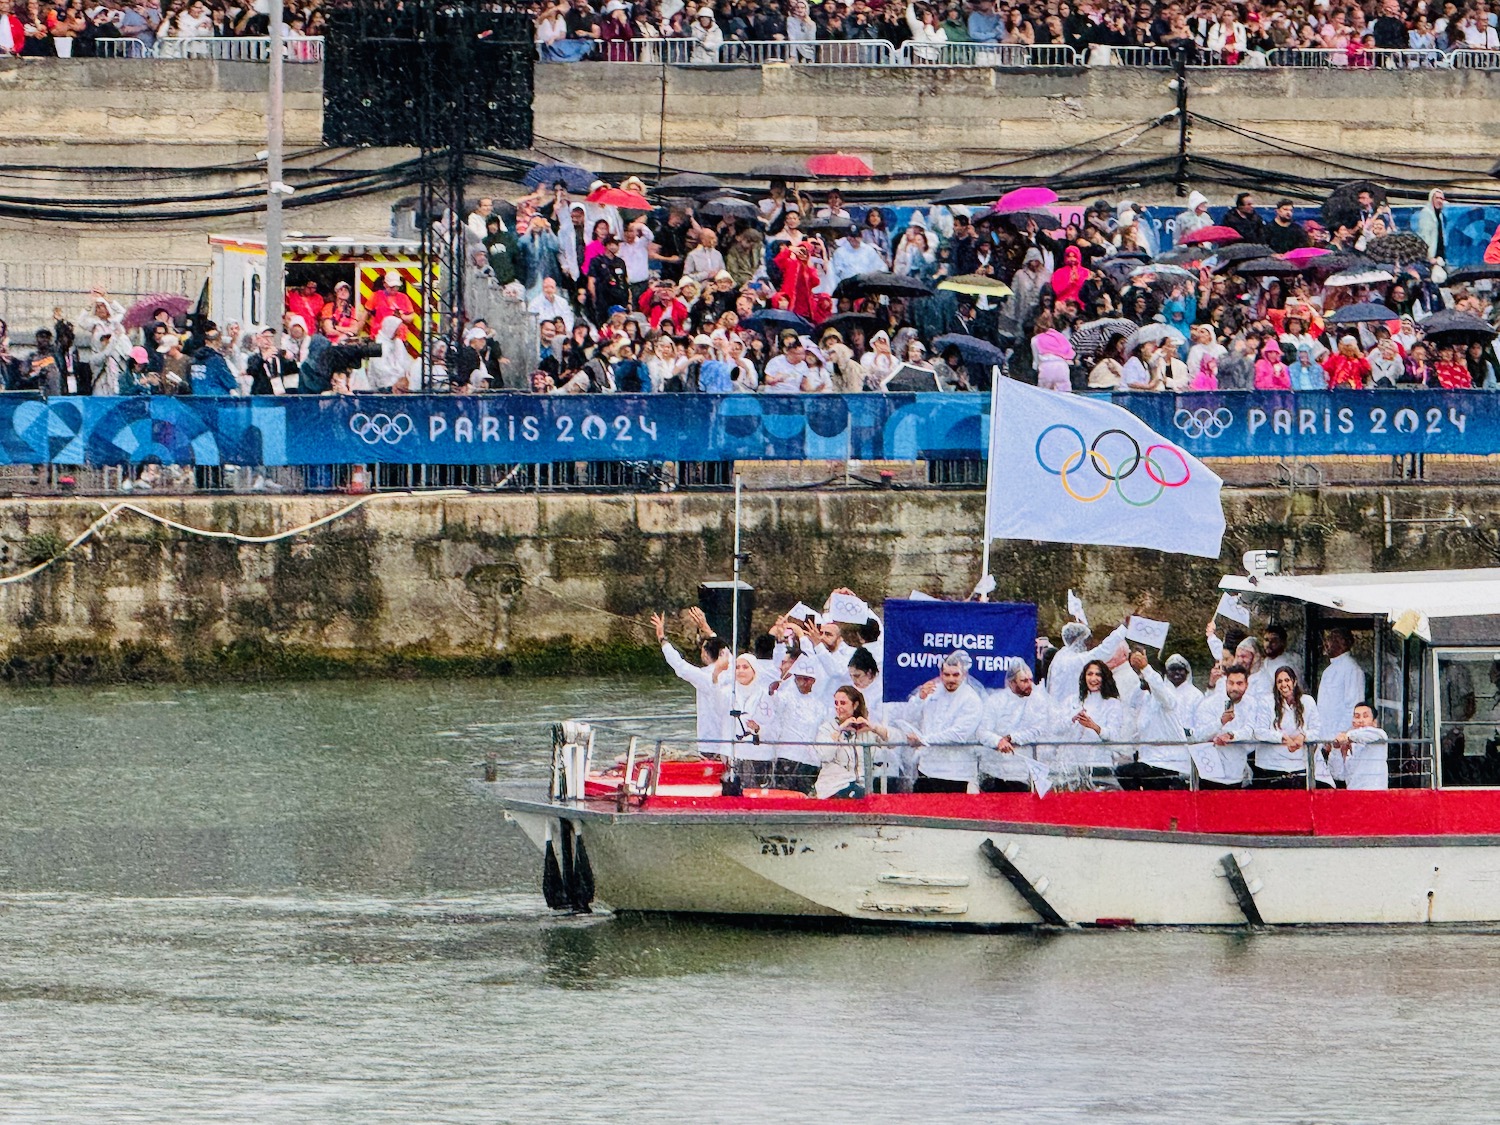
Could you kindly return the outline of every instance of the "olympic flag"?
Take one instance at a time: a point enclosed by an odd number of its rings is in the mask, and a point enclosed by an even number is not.
[[[1219,557],[1225,524],[1220,497],[1221,480],[1198,460],[1145,425],[1129,411],[1103,400],[1041,389],[999,377],[992,393],[986,516],[988,537],[1151,548],[1212,558]]]

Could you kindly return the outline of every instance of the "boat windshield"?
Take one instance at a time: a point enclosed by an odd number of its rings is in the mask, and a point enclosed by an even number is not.
[[[1441,753],[1441,780],[1444,787],[1500,786],[1500,649],[1450,649],[1437,651],[1435,696],[1438,712],[1438,742]]]

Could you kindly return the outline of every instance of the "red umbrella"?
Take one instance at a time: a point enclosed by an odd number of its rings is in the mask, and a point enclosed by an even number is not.
[[[834,153],[811,156],[806,163],[809,171],[820,177],[843,178],[870,177],[874,175],[874,169],[860,157],[841,153]]]
[[[1058,202],[1057,194],[1044,186],[1030,186],[1015,189],[1002,195],[994,207],[996,212],[1030,211],[1044,210],[1051,204]]]
[[[1204,228],[1183,237],[1179,241],[1185,244],[1208,243],[1223,243],[1240,241],[1242,236],[1232,228],[1214,225]]]
[[[157,309],[165,309],[173,321],[181,321],[192,307],[193,301],[185,295],[169,293],[153,293],[143,297],[130,307],[125,316],[124,323],[127,328],[142,327],[150,321]]]
[[[611,187],[599,188],[587,196],[585,201],[600,205],[607,205],[638,210],[652,210],[652,203],[642,194]]]

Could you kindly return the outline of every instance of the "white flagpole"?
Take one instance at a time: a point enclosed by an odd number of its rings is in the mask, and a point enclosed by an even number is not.
[[[732,610],[731,633],[731,656],[729,668],[731,675],[731,710],[733,718],[729,731],[730,741],[727,755],[732,763],[737,758],[735,737],[740,726],[740,718],[738,684],[736,674],[736,664],[739,653],[738,616],[741,558],[741,498],[742,478],[736,473],[734,481],[734,527],[731,606]]]
[[[981,583],[990,576],[990,549],[992,538],[991,534],[990,501],[997,464],[999,428],[998,390],[1003,376],[998,365],[992,369],[991,410],[985,491],[984,528],[983,533]]]

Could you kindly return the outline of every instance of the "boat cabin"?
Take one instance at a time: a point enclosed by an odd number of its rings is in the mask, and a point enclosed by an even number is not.
[[[1328,661],[1322,645],[1329,630],[1344,628],[1354,636],[1353,656],[1365,671],[1378,722],[1391,738],[1391,788],[1500,787],[1500,568],[1470,570],[1297,576],[1257,574],[1224,577],[1220,588],[1236,594],[1260,616],[1301,636],[1307,681],[1314,689]]]

